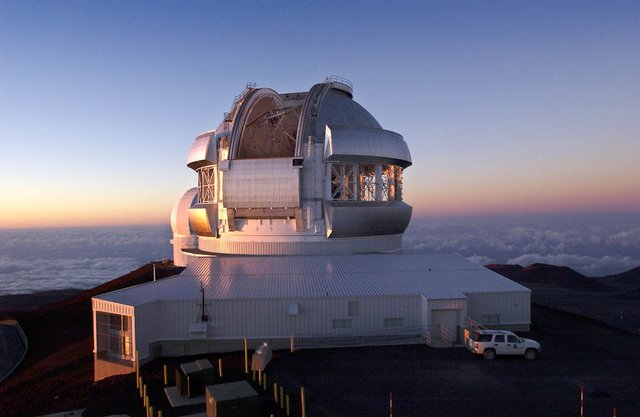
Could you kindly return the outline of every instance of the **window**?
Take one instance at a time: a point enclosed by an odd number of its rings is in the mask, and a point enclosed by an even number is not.
[[[500,322],[500,318],[499,314],[485,314],[481,316],[481,323],[486,325],[489,324],[499,324]]]
[[[360,164],[359,168],[359,188],[360,192],[359,199],[361,201],[376,201],[376,166],[369,164]]]
[[[199,199],[199,203],[216,203],[215,184],[215,166],[206,166],[198,170],[198,183]]]
[[[350,301],[348,304],[348,313],[349,317],[355,317],[359,316],[359,310],[360,303],[357,301]]]
[[[403,318],[401,317],[396,317],[392,318],[384,318],[384,327],[388,328],[395,327],[403,327]]]
[[[507,342],[510,343],[518,343],[519,341],[519,339],[517,337],[512,335],[508,335],[507,338]]]
[[[478,341],[481,342],[491,342],[492,338],[492,335],[490,334],[483,334],[479,336]]]
[[[393,200],[401,201],[402,199],[402,176],[403,170],[400,166],[395,166],[394,169],[395,171],[394,176],[394,180],[395,188]]]
[[[352,327],[352,320],[350,319],[334,319],[333,322],[333,328],[336,329],[348,329]]]
[[[503,335],[496,335],[495,338],[494,342],[497,343],[504,343],[505,341],[505,336]]]
[[[401,189],[402,187],[402,168],[398,166],[388,165],[341,163],[333,163],[331,166],[331,199],[339,201],[401,201],[402,197]]]
[[[392,166],[388,166],[384,165],[382,166],[380,182],[381,196],[381,201],[388,201],[395,200],[395,168]]]
[[[98,358],[113,362],[122,363],[130,365],[133,361],[132,342],[132,317],[100,312],[96,312],[96,324],[97,354]]]
[[[357,165],[351,164],[331,164],[331,198],[334,200],[356,200],[356,184],[355,179],[356,177]]]

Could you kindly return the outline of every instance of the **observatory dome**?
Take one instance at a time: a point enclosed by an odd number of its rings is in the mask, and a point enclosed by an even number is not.
[[[235,99],[229,111],[215,130],[202,133],[194,140],[186,164],[197,173],[197,187],[188,191],[176,202],[171,217],[175,263],[184,266],[189,256],[208,256],[220,254],[267,255],[345,254],[396,251],[402,248],[402,235],[410,220],[412,208],[402,201],[402,171],[411,165],[411,154],[401,135],[384,129],[370,113],[353,99],[353,86],[348,80],[333,76],[303,92],[279,93],[269,88],[259,88],[250,83]]]

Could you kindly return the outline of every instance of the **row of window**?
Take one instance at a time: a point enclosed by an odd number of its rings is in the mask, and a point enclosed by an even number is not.
[[[389,318],[384,318],[384,328],[396,328],[403,327],[403,317],[391,317]],[[352,328],[352,319],[334,319],[332,323],[333,329],[348,329]]]
[[[133,359],[132,342],[132,317],[100,312],[96,312],[96,324],[97,354],[98,358],[114,362],[130,364]]]
[[[374,164],[331,163],[331,199],[339,201],[389,201],[402,200],[402,168],[398,166]],[[216,203],[215,189],[216,179],[216,166],[206,166],[197,170],[198,176],[199,203]]]
[[[339,201],[387,201],[402,200],[402,195],[401,191],[402,185],[402,167],[391,165],[343,163],[333,163],[331,166],[331,199]]]
[[[498,314],[483,314],[481,317],[481,323],[484,325],[500,324],[500,315]]]

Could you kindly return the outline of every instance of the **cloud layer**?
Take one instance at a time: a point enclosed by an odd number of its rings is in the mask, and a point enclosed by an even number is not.
[[[404,250],[437,253],[458,253],[479,264],[498,263],[513,263],[525,266],[537,262],[568,266],[588,276],[598,276],[619,273],[640,265],[640,226],[635,218],[604,222],[591,219],[567,218],[563,219],[473,220],[438,220],[414,219],[404,235]],[[122,275],[148,262],[171,257],[170,228],[162,226],[140,226],[142,227],[0,230],[0,294],[30,293],[36,291],[71,288],[90,288]]]
[[[5,294],[31,293],[37,291],[71,288],[87,289],[120,276],[148,262],[171,257],[170,232],[169,227],[153,226],[145,227],[107,228],[38,229],[24,230],[0,230],[0,295]]]
[[[570,267],[588,276],[600,276],[622,272],[640,265],[640,230],[639,221],[633,217],[603,221],[599,219],[586,217],[582,218],[565,217],[561,218],[512,219],[440,220],[414,219],[405,234],[404,243],[405,250],[439,253],[451,252],[460,254],[479,264],[498,263],[513,263],[525,266],[538,262]]]

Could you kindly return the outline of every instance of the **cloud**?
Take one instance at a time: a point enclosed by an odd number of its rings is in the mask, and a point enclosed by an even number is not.
[[[41,258],[25,260],[2,257],[0,261],[0,280],[3,284],[0,290],[0,294],[30,293],[36,291],[72,288],[84,289],[93,287],[135,269],[142,265],[134,258],[79,258],[45,259]]]
[[[6,230],[0,230],[0,294],[30,293],[37,291],[72,288],[87,289],[127,273],[148,262],[171,257],[170,228],[163,226],[143,226],[139,227]]]
[[[618,245],[627,247],[631,247],[640,248],[640,227],[636,227],[628,230],[622,231],[611,236],[607,240],[607,245]]]
[[[635,218],[604,222],[594,218],[584,218],[566,217],[559,220],[555,218],[496,219],[429,220],[419,219],[413,221],[405,233],[404,242],[406,251],[418,251],[436,253],[457,253],[479,263],[493,262],[500,263],[511,263],[515,261],[525,265],[536,262],[542,262],[568,266],[588,275],[603,275],[619,273],[640,265],[640,229]]]
[[[467,259],[474,263],[481,265],[485,265],[493,263],[495,263],[495,260],[491,258],[485,256],[473,255],[474,256],[467,257]]]

